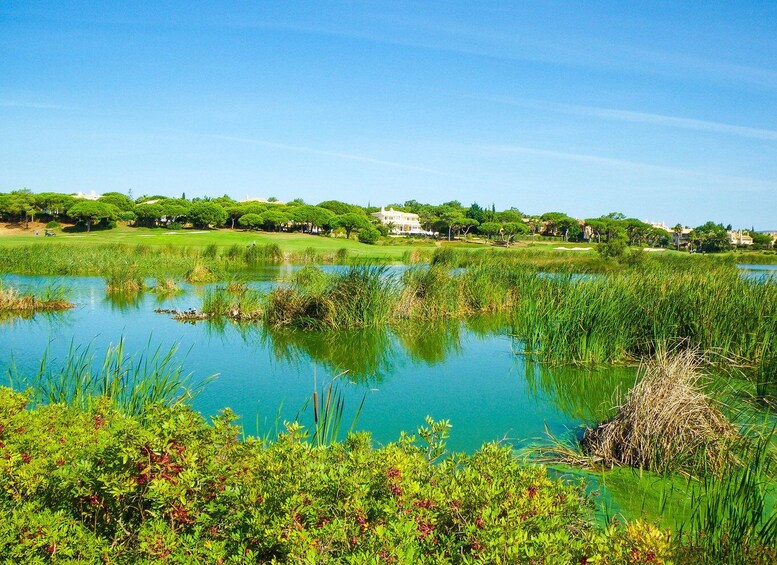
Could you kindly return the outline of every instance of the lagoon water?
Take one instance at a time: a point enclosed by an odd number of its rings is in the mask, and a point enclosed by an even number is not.
[[[208,417],[227,407],[236,413],[246,434],[272,434],[281,422],[299,417],[303,423],[310,423],[313,411],[306,405],[316,386],[319,390],[335,376],[346,401],[345,429],[363,398],[365,402],[355,428],[370,431],[378,444],[397,440],[401,431],[414,432],[427,416],[450,420],[453,426],[449,449],[473,451],[486,441],[507,439],[516,447],[547,438],[545,429],[558,436],[577,431],[581,425],[606,418],[613,403],[613,391],[631,386],[635,371],[628,369],[587,370],[543,367],[519,354],[522,346],[511,337],[505,323],[491,319],[474,320],[463,325],[457,322],[404,325],[389,329],[322,333],[291,330],[269,331],[258,324],[183,323],[153,311],[158,308],[181,309],[200,307],[204,285],[182,285],[184,292],[165,300],[148,291],[132,303],[112,301],[106,295],[102,277],[31,277],[3,275],[4,284],[28,289],[62,285],[76,308],[60,314],[0,320],[0,371],[4,381],[9,371],[28,376],[35,375],[45,354],[51,371],[60,366],[71,348],[89,348],[99,366],[107,347],[124,339],[126,353],[137,357],[159,347],[163,351],[177,346],[176,360],[198,380],[218,373],[192,405]],[[266,289],[289,277],[293,268],[268,269],[250,286]]]

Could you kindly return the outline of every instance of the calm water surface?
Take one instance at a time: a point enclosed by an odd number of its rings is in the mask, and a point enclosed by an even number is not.
[[[381,330],[338,332],[267,331],[259,325],[205,322],[185,324],[153,311],[158,308],[182,309],[201,306],[202,285],[182,285],[185,292],[164,300],[148,292],[132,303],[112,301],[106,297],[104,279],[95,277],[31,277],[3,275],[3,283],[29,289],[58,285],[68,289],[68,298],[78,306],[66,313],[0,320],[0,372],[5,377],[12,366],[21,374],[34,375],[45,353],[52,368],[62,363],[71,347],[89,347],[99,364],[107,347],[124,339],[126,352],[139,356],[150,349],[178,347],[177,360],[197,379],[220,374],[194,402],[194,407],[209,417],[228,407],[238,414],[247,434],[273,432],[278,421],[291,420],[300,413],[302,421],[310,421],[310,409],[304,408],[313,391],[337,375],[351,415],[366,395],[356,429],[369,430],[379,444],[396,440],[402,430],[413,432],[428,416],[452,421],[451,449],[473,451],[486,441],[508,438],[515,446],[546,437],[545,428],[560,436],[581,425],[607,417],[614,389],[630,387],[634,376],[630,369],[589,370],[546,368],[513,353],[521,349],[499,320],[483,319],[466,323],[416,324]],[[268,269],[252,286],[267,289],[290,276],[293,268]]]

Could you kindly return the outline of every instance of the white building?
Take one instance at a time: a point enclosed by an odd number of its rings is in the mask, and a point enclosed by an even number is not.
[[[94,201],[98,200],[102,196],[91,190],[91,193],[87,194],[80,192],[71,195],[73,198],[89,200]]]
[[[753,240],[748,231],[739,230],[737,231],[728,231],[727,233],[729,237],[731,245],[753,245]]]
[[[386,211],[382,206],[380,212],[372,213],[372,216],[380,220],[382,224],[391,226],[390,233],[400,235],[434,235],[434,233],[422,229],[418,214],[397,211],[391,208]]]

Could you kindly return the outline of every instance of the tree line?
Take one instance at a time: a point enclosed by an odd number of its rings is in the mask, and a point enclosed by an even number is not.
[[[354,234],[361,242],[374,243],[381,237],[389,235],[396,226],[382,223],[371,214],[380,208],[329,200],[313,205],[298,199],[283,204],[273,197],[264,202],[255,201],[239,202],[226,195],[217,197],[177,198],[160,195],[145,195],[135,199],[119,192],[108,192],[93,200],[55,192],[33,193],[28,190],[18,190],[0,194],[0,220],[25,224],[36,219],[77,224],[89,231],[94,227],[109,229],[121,221],[136,226],[177,229],[186,226],[203,229],[223,227],[270,231],[300,231],[308,233],[329,234],[337,230],[350,239]],[[396,210],[417,214],[422,228],[448,240],[463,238],[476,234],[496,244],[508,246],[518,238],[552,237],[571,242],[585,241],[603,244],[616,256],[622,246],[686,246],[695,250],[713,252],[731,247],[726,228],[720,223],[708,222],[689,231],[679,224],[670,231],[618,213],[580,220],[561,212],[549,212],[539,215],[526,214],[515,208],[499,210],[474,203],[468,207],[455,200],[436,205],[410,200],[385,206]],[[772,243],[771,236],[752,233],[755,247],[769,247]]]

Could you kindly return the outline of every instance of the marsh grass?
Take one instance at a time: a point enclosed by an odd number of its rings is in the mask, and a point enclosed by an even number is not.
[[[180,288],[173,279],[161,277],[158,277],[154,286],[153,291],[160,295],[170,295],[182,292]]]
[[[140,274],[136,265],[113,267],[106,278],[106,291],[110,294],[122,294],[131,295],[143,292],[146,288],[145,282],[143,278]]]
[[[201,283],[212,282],[218,279],[216,272],[204,264],[197,262],[187,272],[185,276],[186,281],[192,283]]]
[[[390,317],[395,298],[395,281],[385,266],[350,266],[344,271],[329,275],[324,278],[310,270],[297,276],[291,287],[278,287],[268,294],[265,320],[272,326],[289,326],[307,329],[341,329],[366,327],[384,324]]]
[[[203,301],[202,314],[215,318],[224,317],[240,321],[257,320],[263,315],[263,295],[257,291],[249,288],[244,283],[234,282],[227,286],[215,286],[206,290]]]
[[[164,350],[160,347],[153,349],[149,343],[146,348],[149,353],[131,357],[125,353],[123,339],[117,345],[108,347],[100,367],[96,368],[95,359],[90,347],[71,347],[61,366],[52,369],[47,355],[43,356],[37,374],[31,377],[20,375],[13,369],[10,376],[11,384],[17,388],[30,388],[36,403],[63,403],[82,410],[92,410],[102,399],[106,399],[109,405],[126,414],[142,415],[149,406],[156,404],[171,405],[188,402],[200,392],[215,376],[208,377],[197,382],[192,379],[192,373],[184,374],[182,365],[176,363],[177,347]]]
[[[347,373],[340,373],[334,377],[319,390],[314,380],[314,389],[310,399],[305,405],[295,419],[295,424],[300,425],[301,413],[307,409],[308,405],[312,406],[313,418],[312,435],[310,439],[311,444],[321,447],[332,445],[353,432],[362,410],[366,399],[366,391],[363,395],[361,401],[357,407],[348,430],[343,434],[342,425],[346,407],[346,400],[341,388],[340,379]]]
[[[624,465],[663,473],[680,470],[696,475],[719,474],[725,468],[734,464],[732,447],[740,438],[736,429],[704,390],[704,376],[701,370],[702,360],[696,351],[690,349],[669,353],[660,348],[654,358],[641,364],[639,381],[628,393],[612,418],[596,427],[587,429],[581,442],[582,452],[592,463],[608,467]]]
[[[775,478],[775,466],[774,429],[767,433],[757,432],[745,442],[744,464],[729,467],[720,474],[704,474],[699,481],[689,481],[692,515],[678,529],[678,548],[681,561],[707,564],[774,563],[777,558],[777,514]]]
[[[777,334],[777,283],[770,281],[755,281],[744,278],[733,268],[675,270],[649,267],[617,274],[582,277],[573,275],[531,276],[519,283],[520,302],[515,314],[513,332],[525,341],[527,353],[538,354],[544,361],[566,363],[633,363],[654,353],[655,344],[683,342],[705,351],[717,350],[723,357],[741,357],[753,363],[759,358],[770,364],[775,354],[774,348],[766,350],[767,345]]]
[[[55,286],[48,287],[36,294],[22,292],[13,287],[5,286],[0,280],[0,312],[19,314],[33,314],[36,312],[51,312],[67,310],[75,306],[65,299],[65,293],[63,289]]]

